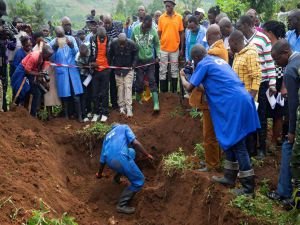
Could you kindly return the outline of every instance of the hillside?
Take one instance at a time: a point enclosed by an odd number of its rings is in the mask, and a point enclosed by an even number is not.
[[[92,1],[88,0],[65,0],[63,1],[59,0],[55,0],[47,1],[43,0],[45,6],[44,10],[46,14],[46,18],[49,20],[50,19],[53,21],[58,21],[64,15],[68,15],[73,21],[75,27],[82,27],[84,23],[85,17],[89,14],[91,9],[95,9],[98,16],[105,13],[109,13],[113,12],[116,7],[118,3],[118,0],[96,0]],[[208,0],[199,0],[199,6],[204,5],[206,9],[216,1]],[[142,0],[146,6],[153,2],[151,0]],[[25,2],[31,4],[35,1],[33,0],[29,0]],[[177,0],[178,3],[183,2],[183,0]],[[11,0],[14,1],[16,0]]]

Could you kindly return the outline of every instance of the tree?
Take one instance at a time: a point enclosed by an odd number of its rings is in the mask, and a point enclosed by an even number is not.
[[[158,10],[162,11],[163,7],[164,9],[163,1],[159,0],[153,0],[152,3],[151,2],[147,8],[148,8],[148,13],[153,13]]]
[[[8,8],[10,9],[9,13],[9,17],[13,19],[15,17],[21,17],[25,23],[32,25],[33,30],[36,30],[40,27],[38,26],[43,24],[45,20],[45,15],[43,7],[44,7],[44,2],[41,0],[35,0],[32,8],[30,5],[26,4],[24,0],[13,0],[8,3]]]
[[[185,10],[190,10],[188,11],[194,12],[201,4],[201,0],[182,0],[183,4],[184,2]]]
[[[125,11],[124,1],[122,0],[118,0],[118,3],[116,7],[116,14],[123,14],[127,11]]]
[[[244,0],[244,2],[248,2],[251,9],[252,8],[254,9],[258,12],[256,13],[262,14],[264,20],[266,21],[270,19],[273,15],[275,11],[276,4],[276,0],[248,0],[246,1]]]
[[[244,13],[247,8],[248,5],[240,0],[217,0],[217,5],[219,5],[221,9],[221,11],[227,14],[231,20],[235,21]]]
[[[138,6],[143,5],[143,2],[140,0],[126,0],[126,15],[128,16],[137,15]]]
[[[34,1],[33,6],[34,6],[32,10],[33,15],[36,15],[33,18],[32,25],[33,29],[38,29],[40,25],[43,25],[45,21],[45,14],[43,10],[43,6],[44,2],[41,0],[35,0],[35,3]]]

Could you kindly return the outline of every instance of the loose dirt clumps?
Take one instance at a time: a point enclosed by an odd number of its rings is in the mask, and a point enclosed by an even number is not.
[[[117,112],[112,112],[109,119],[110,123],[114,122],[125,123],[131,126],[137,137],[151,154],[156,158],[152,163],[139,155],[137,163],[145,174],[146,180],[145,186],[141,192],[137,194],[132,204],[137,207],[137,212],[130,216],[117,214],[115,208],[120,193],[125,186],[112,183],[113,172],[108,169],[104,172],[107,176],[100,180],[94,178],[98,165],[101,143],[96,144],[92,154],[79,142],[76,132],[85,125],[72,120],[66,120],[59,118],[46,122],[42,122],[29,116],[25,110],[20,108],[15,112],[0,113],[0,224],[22,224],[30,215],[32,209],[39,209],[41,201],[49,208],[53,217],[59,217],[65,212],[74,217],[79,224],[86,225],[105,225],[113,223],[123,225],[219,225],[223,224],[230,225],[239,224],[242,218],[236,209],[232,209],[228,204],[231,197],[226,188],[211,183],[211,173],[202,173],[190,170],[183,173],[177,173],[172,177],[166,176],[162,171],[161,160],[163,156],[182,147],[186,154],[194,154],[194,147],[196,143],[201,143],[202,136],[200,119],[192,119],[185,107],[180,107],[178,95],[165,94],[160,97],[161,111],[158,115],[152,115],[152,102],[147,102],[142,105],[134,103],[134,117],[129,119],[122,116]],[[257,224],[250,219],[247,219],[248,224]]]

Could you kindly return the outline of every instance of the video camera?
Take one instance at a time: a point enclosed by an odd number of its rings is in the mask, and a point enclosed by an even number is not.
[[[43,91],[44,94],[48,92],[50,88],[49,84],[50,80],[50,78],[48,72],[49,71],[42,71],[41,73],[40,71],[40,76],[38,76],[37,81],[37,83],[42,91]]]
[[[194,69],[193,70],[193,65],[187,64],[186,64],[183,70],[185,74],[185,79],[186,77],[187,81],[189,81],[193,73]]]
[[[14,38],[14,35],[18,34],[18,31],[11,23],[7,22],[3,21],[5,20],[0,19],[0,40],[5,40],[9,39],[10,40]]]

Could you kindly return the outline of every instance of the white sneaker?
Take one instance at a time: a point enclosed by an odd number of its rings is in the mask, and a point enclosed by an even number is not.
[[[108,118],[107,116],[103,115],[102,116],[100,121],[102,122],[106,122]]]
[[[127,109],[127,117],[133,117],[133,114],[131,109]]]
[[[84,121],[85,123],[90,121],[88,117],[86,117],[83,119],[83,123]]]
[[[93,117],[92,113],[88,113],[87,116],[88,118],[92,118]]]
[[[93,122],[97,122],[99,120],[100,116],[101,115],[94,114],[94,115],[91,121]]]
[[[126,113],[125,108],[121,107],[120,109],[120,113],[126,115]]]

